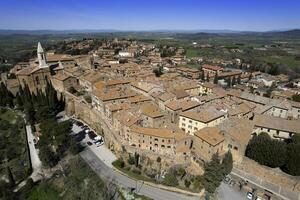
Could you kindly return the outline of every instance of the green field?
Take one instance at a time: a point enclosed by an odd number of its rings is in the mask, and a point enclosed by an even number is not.
[[[284,64],[292,68],[300,67],[300,60],[296,60],[295,57],[296,56],[290,55],[288,56],[276,56],[260,57],[261,61],[262,60],[269,63]]]

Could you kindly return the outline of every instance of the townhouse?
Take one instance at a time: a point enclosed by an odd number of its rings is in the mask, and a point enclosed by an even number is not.
[[[213,107],[209,107],[201,110],[195,111],[190,111],[182,112],[179,116],[179,128],[186,132],[187,133],[192,135],[197,131],[203,128],[208,127],[212,127],[217,125],[221,123],[225,120],[227,119],[227,113],[222,111],[217,110]]]

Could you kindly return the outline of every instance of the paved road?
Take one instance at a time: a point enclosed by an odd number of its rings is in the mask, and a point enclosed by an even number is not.
[[[31,126],[29,125],[27,125],[26,128],[26,130],[28,141],[30,153],[30,155],[32,167],[33,173],[32,171],[31,178],[34,180],[32,181],[36,181],[40,179],[41,177],[40,172],[41,174],[41,169],[42,165],[41,160],[39,158],[38,153],[34,145],[33,138],[34,140],[34,137],[31,130]]]
[[[140,181],[136,181],[129,178],[115,171],[104,163],[98,157],[90,148],[86,148],[83,152],[80,153],[81,156],[91,167],[101,178],[108,180],[112,180],[116,182],[120,185],[128,188],[130,187],[137,188],[138,192],[143,195],[147,196],[156,200],[195,200],[200,198],[192,196],[194,197],[184,195],[179,193],[168,191],[147,185],[144,184]]]
[[[246,195],[241,192],[237,191],[231,187],[229,185],[222,182],[220,186],[217,191],[218,193],[217,195],[219,200],[242,200],[246,199]]]

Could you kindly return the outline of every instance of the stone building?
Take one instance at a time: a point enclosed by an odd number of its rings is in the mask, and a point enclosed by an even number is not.
[[[222,135],[218,127],[207,127],[200,130],[196,131],[194,135],[193,146],[192,150],[196,158],[196,160],[206,161],[210,161],[211,158],[213,154],[217,153],[220,155],[224,154],[224,136]]]
[[[300,120],[289,120],[277,117],[274,117],[266,115],[255,115],[254,118],[254,126],[253,133],[256,134],[260,134],[261,132],[265,132],[269,134],[271,138],[278,139],[289,139],[295,134],[300,134],[300,128],[299,123],[300,125]]]
[[[180,128],[187,133],[188,133],[192,135],[197,131],[203,128],[208,127],[212,127],[217,125],[221,123],[225,120],[227,119],[227,115],[225,112],[219,111],[211,107],[210,108],[204,109],[200,111],[188,111],[184,112],[179,115],[179,128]]]
[[[51,74],[50,69],[47,63],[47,59],[44,51],[40,43],[38,43],[37,52],[38,61],[38,65],[37,65],[26,67],[16,72],[16,75],[20,85],[23,87],[28,86],[31,92],[35,92],[38,90],[44,90],[46,86],[48,81],[50,81]]]

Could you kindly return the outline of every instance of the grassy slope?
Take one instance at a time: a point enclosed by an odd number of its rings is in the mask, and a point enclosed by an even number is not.
[[[13,159],[7,162],[2,163],[0,166],[0,176],[1,176],[6,173],[6,167],[10,167],[14,176],[16,182],[18,182],[22,180],[28,176],[31,168],[30,163],[29,152],[28,152],[25,128],[19,129],[19,131],[20,131],[18,135],[14,135],[12,136],[10,131],[8,130],[0,130],[0,134],[6,138],[7,139],[7,143],[6,144],[5,149],[0,149],[0,153],[4,154],[6,150],[7,151],[12,151],[13,149],[16,153],[16,157]],[[16,126],[17,126],[17,124],[18,120],[22,120],[18,112],[11,110],[6,110],[5,112],[1,113],[0,114],[0,119],[9,121],[11,125]]]
[[[64,167],[64,175],[60,173],[54,176],[48,180],[34,187],[28,199],[33,200],[39,199],[39,200],[62,199],[66,200],[81,199],[103,199],[103,195],[105,184],[92,170],[78,155],[70,160],[70,163]]]

